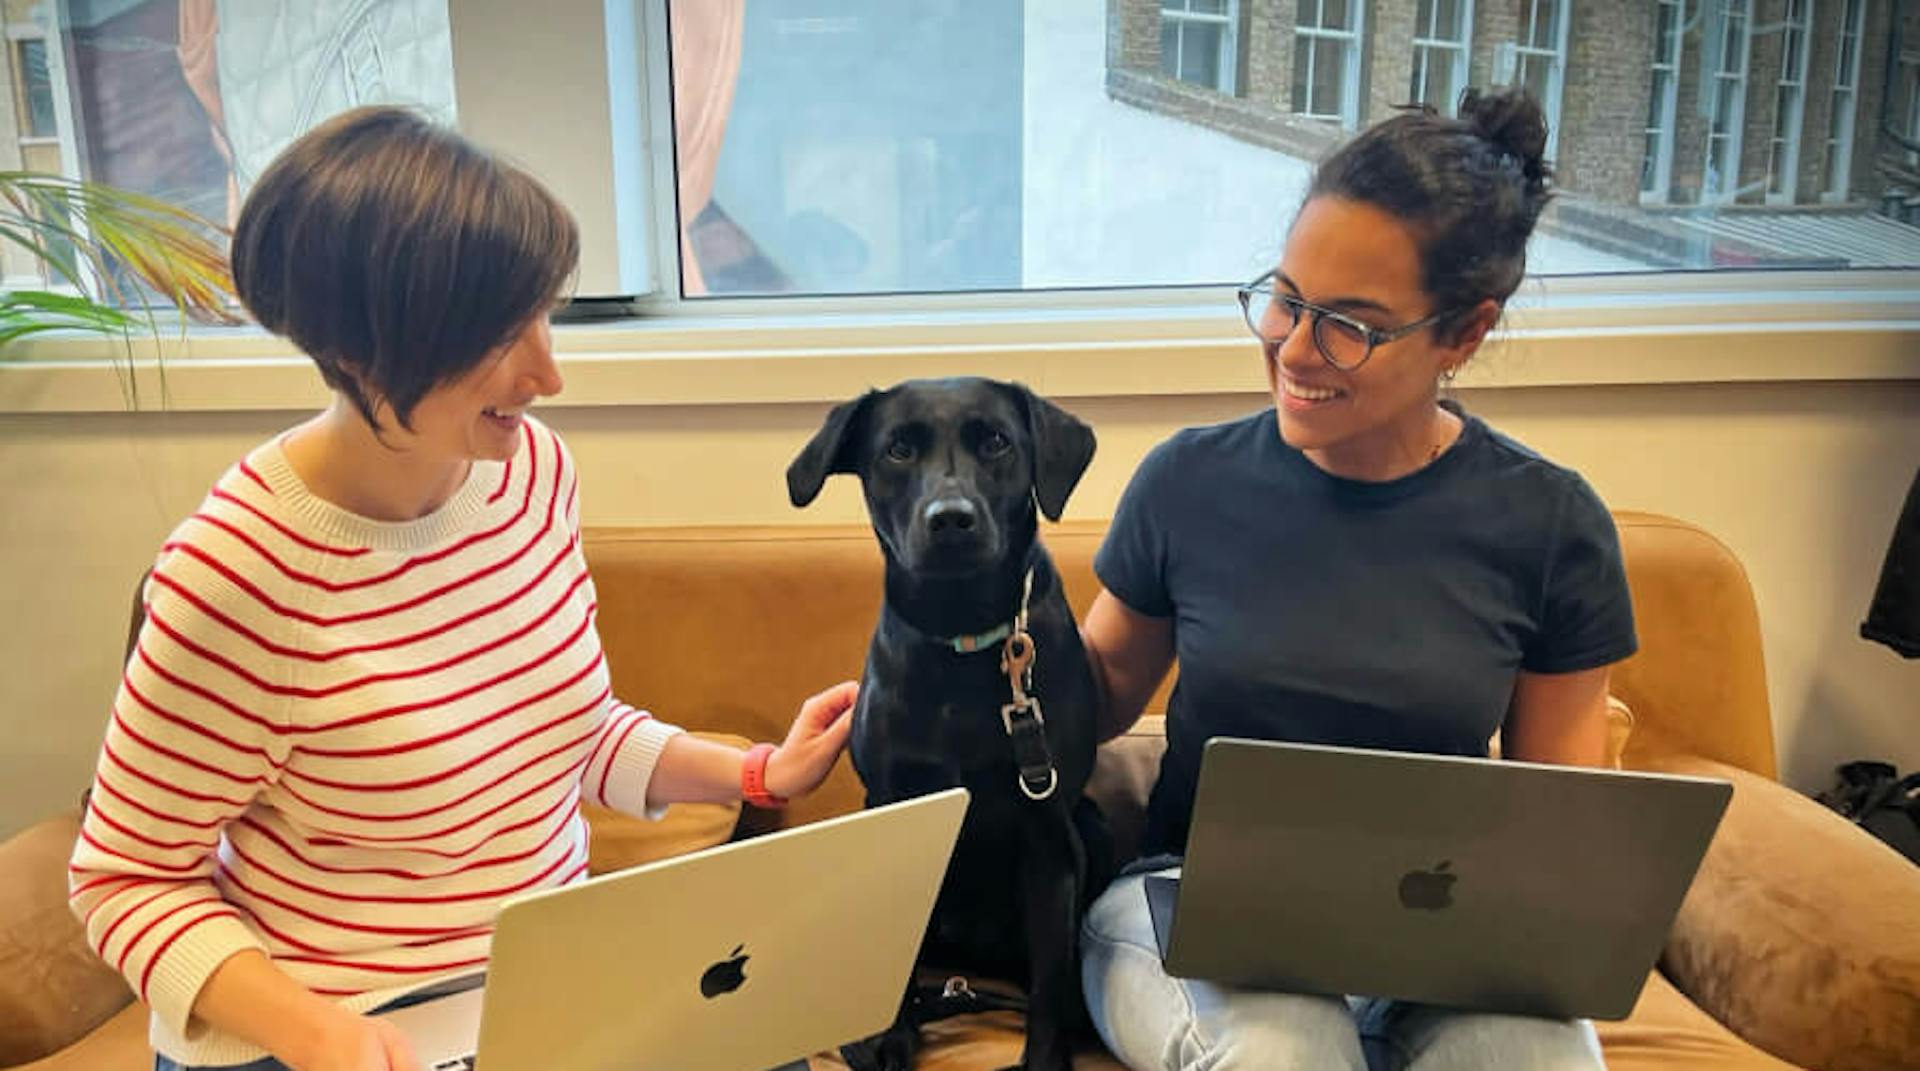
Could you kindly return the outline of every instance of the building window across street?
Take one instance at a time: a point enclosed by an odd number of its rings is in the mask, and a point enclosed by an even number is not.
[[[1364,27],[1364,4],[1359,0],[1299,0],[1295,28],[1292,110],[1311,118],[1337,121],[1350,130],[1359,124],[1361,44]]]
[[[1236,90],[1237,17],[1239,0],[1161,0],[1161,70],[1171,78],[1205,86],[1231,96]]]
[[[1413,41],[1413,70],[1408,100],[1427,104],[1448,115],[1456,113],[1459,94],[1467,85],[1472,34],[1472,0],[1418,0]]]

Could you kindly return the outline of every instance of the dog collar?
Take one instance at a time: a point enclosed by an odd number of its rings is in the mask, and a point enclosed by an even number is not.
[[[957,653],[965,654],[978,652],[1001,642],[1013,633],[1013,624],[1008,621],[985,633],[949,638],[944,641]]]
[[[1033,578],[1033,570],[1029,569],[1024,578],[1020,605],[1015,618],[983,633],[953,637],[940,637],[941,641],[952,648],[956,653],[965,654],[981,651],[1000,643],[1017,631],[1024,631],[1026,622]]]

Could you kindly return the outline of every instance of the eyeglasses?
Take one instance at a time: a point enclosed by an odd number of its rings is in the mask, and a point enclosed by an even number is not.
[[[1397,328],[1381,330],[1335,310],[1310,303],[1296,296],[1274,292],[1275,273],[1269,272],[1236,291],[1248,328],[1260,340],[1277,346],[1290,337],[1303,315],[1311,313],[1313,342],[1321,357],[1335,369],[1352,372],[1364,365],[1376,347],[1410,335],[1447,317],[1450,311],[1442,311]]]

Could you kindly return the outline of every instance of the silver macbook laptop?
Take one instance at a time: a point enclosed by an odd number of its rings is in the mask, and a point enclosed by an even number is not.
[[[1148,879],[1147,895],[1164,963],[1175,976],[1285,991],[1387,997],[1445,1006],[1561,1018],[1621,1019],[1630,1012],[1732,793],[1725,781],[1515,762],[1215,738],[1205,746],[1183,874],[1177,879]]]
[[[427,1071],[472,1068],[488,1071],[761,1071],[886,1029],[899,1009],[968,801],[965,789],[954,789],[509,900],[498,917],[484,986],[383,1014],[409,1034]]]

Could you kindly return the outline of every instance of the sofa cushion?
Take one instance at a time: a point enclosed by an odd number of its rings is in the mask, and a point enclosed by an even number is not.
[[[687,728],[733,733],[757,741],[780,741],[805,698],[843,679],[858,679],[881,598],[881,566],[870,530],[769,528],[697,530],[645,529],[588,530],[583,545],[599,598],[598,625],[616,696]],[[750,811],[743,824],[749,831],[810,822],[859,809],[865,797],[849,763],[843,759],[820,790],[780,812]]]
[[[1149,715],[1139,719],[1127,732],[1101,746],[1085,792],[1101,809],[1113,839],[1117,858],[1124,861],[1134,857],[1143,834],[1147,800],[1159,773],[1161,759],[1166,749],[1165,716]]]
[[[1793,1071],[1793,1067],[1746,1042],[1694,1005],[1656,970],[1650,975],[1627,1021],[1596,1023],[1608,1071]]]
[[[1677,918],[1662,964],[1677,986],[1703,1009],[1741,1036],[1793,1063],[1835,1071],[1920,1067],[1920,872],[1919,868],[1827,809],[1774,782],[1722,763],[1672,753],[1646,767],[1666,772],[1724,778],[1734,785],[1734,797]]]
[[[14,1071],[153,1071],[154,1054],[149,1042],[150,1012],[145,1004],[136,1002],[128,1005],[80,1040],[42,1059],[18,1067]],[[9,1066],[1,1059],[0,1066]]]
[[[80,828],[76,811],[43,821],[0,844],[0,1067],[23,1063],[63,1048],[95,1028],[133,1000],[123,979],[98,959],[87,945],[83,928],[67,904],[66,867]]]
[[[681,726],[736,733],[757,740],[780,740],[805,697],[843,679],[859,678],[883,595],[884,564],[872,531],[864,525],[670,528],[589,528],[582,541],[599,598],[598,625],[616,695]],[[1103,522],[1079,521],[1045,526],[1044,534],[1077,615],[1082,615],[1101,589],[1090,564],[1106,529]],[[777,814],[749,810],[741,824],[750,833],[837,816],[862,807],[865,795],[849,761],[842,760],[819,791]],[[1149,713],[1163,713],[1171,678],[1149,703]]]
[[[596,805],[582,804],[582,813],[589,827],[589,873],[598,875],[705,849],[725,843],[733,836],[742,808],[737,802],[729,804],[675,804],[657,821],[636,817]],[[750,742],[743,737],[722,733],[696,732],[695,736],[736,747],[746,748]]]

